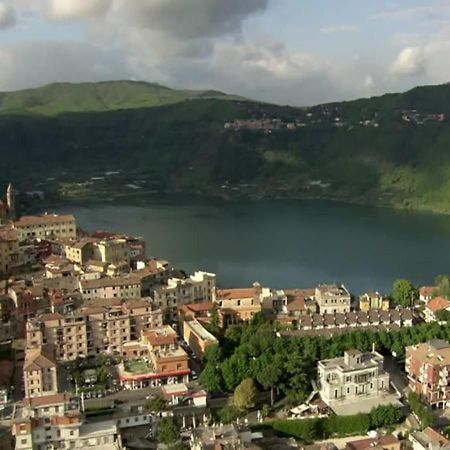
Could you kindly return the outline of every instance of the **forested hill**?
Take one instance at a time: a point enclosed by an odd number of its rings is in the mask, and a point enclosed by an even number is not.
[[[213,98],[226,99],[239,99],[239,97],[227,95],[218,91],[202,90],[198,91],[190,90],[179,90],[173,89],[153,83],[126,81],[110,81],[94,83],[58,83],[50,84],[41,88],[10,92],[0,92],[0,114],[19,114],[26,113],[52,115],[70,112],[95,112],[152,107],[177,103],[187,100]]]
[[[0,182],[15,181],[22,190],[42,190],[60,198],[89,199],[159,191],[198,192],[234,197],[242,195],[256,197],[318,197],[450,212],[450,85],[420,87],[402,94],[388,94],[380,97],[301,108],[286,107],[255,102],[213,91],[177,91],[154,84],[123,81],[119,82],[50,85],[39,89],[0,94]],[[112,175],[105,172],[121,172]]]

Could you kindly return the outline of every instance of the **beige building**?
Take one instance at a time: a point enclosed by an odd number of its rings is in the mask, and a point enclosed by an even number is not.
[[[379,310],[388,311],[390,306],[390,300],[378,292],[369,292],[371,293],[366,293],[360,296],[359,301],[360,301],[359,305],[360,311],[367,312],[374,309]]]
[[[41,346],[36,348],[27,349],[25,353],[25,359],[23,371],[24,375],[24,380],[25,398],[36,397],[56,394],[58,392],[57,369],[55,360],[48,347]]]
[[[210,273],[198,271],[186,279],[168,278],[167,285],[159,287],[154,290],[154,302],[163,312],[165,321],[173,321],[177,316],[179,307],[184,304],[194,303],[208,301],[212,301],[215,291],[216,275]]]
[[[219,314],[221,318],[222,326],[248,321],[257,313],[261,312],[269,316],[274,316],[280,313],[287,313],[287,297],[284,291],[280,290],[273,290],[269,288],[264,288],[256,281],[251,288],[233,289],[217,289],[215,301],[219,308]]]
[[[122,299],[133,298],[141,298],[141,277],[137,276],[138,275],[131,274],[114,277],[105,277],[97,279],[87,280],[80,280],[80,290],[83,300],[118,298]]]
[[[190,320],[183,321],[183,338],[195,355],[202,361],[206,350],[209,346],[218,344],[218,340],[200,323],[195,319]]]
[[[329,313],[342,313],[349,312],[351,307],[351,295],[345,286],[341,284],[332,284],[328,285],[322,284],[324,285],[318,285],[315,290],[315,299],[317,303],[320,314]]]
[[[18,230],[20,239],[21,241],[29,239],[44,239],[65,238],[76,239],[76,221],[74,215],[66,215],[46,214],[41,216],[24,216],[13,222],[14,228]]]
[[[56,360],[70,361],[80,356],[94,355],[104,353],[122,355],[124,345],[139,338],[142,332],[162,325],[162,318],[161,311],[155,310],[151,303],[143,299],[139,299],[124,301],[117,299],[110,299],[103,302],[96,301],[94,305],[87,305],[65,315],[55,313],[43,314],[34,319],[28,321],[26,326],[27,346],[32,347],[38,347],[44,344],[51,344],[56,350]]]
[[[19,237],[19,233],[14,229],[9,226],[0,226],[0,276],[9,273],[13,269],[21,265],[20,256]]]
[[[362,401],[369,396],[377,396],[384,392],[388,392],[390,379],[388,374],[383,368],[384,360],[383,356],[375,351],[365,353],[355,350],[349,350],[341,357],[320,361],[318,365],[318,374],[320,393],[321,397],[329,406],[333,406],[333,404],[346,402],[351,403]]]
[[[112,420],[90,423],[86,422],[75,399],[71,399],[67,393],[35,398],[25,399],[21,408],[17,410],[13,420],[12,433],[15,437],[16,443],[15,450],[22,450],[75,449],[118,450],[122,448],[120,434],[116,422]]]

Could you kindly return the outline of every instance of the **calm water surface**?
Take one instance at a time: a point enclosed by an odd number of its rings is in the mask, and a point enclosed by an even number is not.
[[[220,286],[235,287],[247,286],[256,280],[270,287],[311,287],[320,282],[343,282],[356,294],[373,288],[388,293],[395,278],[409,278],[415,283],[431,283],[437,274],[450,273],[450,217],[408,213],[381,208],[351,205],[322,201],[253,201],[226,202],[218,200],[185,200],[169,198],[157,198],[142,206],[113,205],[66,208],[57,211],[75,213],[79,226],[89,231],[109,230],[144,236],[147,242],[148,255],[169,259],[173,264],[190,272],[200,269],[217,273]]]

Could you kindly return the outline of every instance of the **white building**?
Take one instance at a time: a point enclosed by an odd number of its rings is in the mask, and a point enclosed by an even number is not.
[[[349,350],[341,357],[320,361],[318,365],[318,372],[320,393],[323,400],[330,406],[334,403],[339,402],[354,402],[359,400],[363,401],[366,396],[377,396],[384,392],[389,392],[389,374],[383,369],[384,357],[375,351],[363,353],[357,350]]]
[[[330,313],[342,313],[349,312],[351,307],[351,294],[343,284],[335,284],[327,285],[318,285],[315,290],[315,297],[319,310],[319,314]]]

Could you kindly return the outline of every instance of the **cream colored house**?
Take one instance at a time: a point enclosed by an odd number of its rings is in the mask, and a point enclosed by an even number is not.
[[[345,313],[350,311],[351,305],[351,294],[343,284],[324,284],[322,285],[318,285],[315,290],[315,297],[319,310],[319,314],[330,313]]]
[[[57,369],[55,359],[47,347],[41,346],[40,347],[27,349],[25,353],[25,359],[23,371],[24,377],[24,381],[25,397],[37,397],[56,394],[58,392]]]

